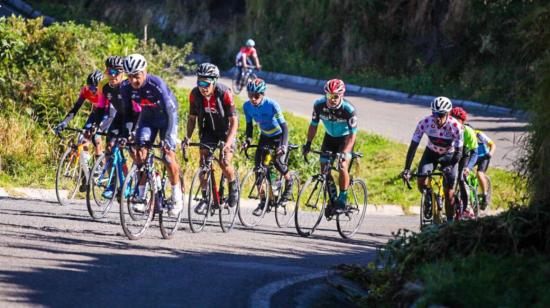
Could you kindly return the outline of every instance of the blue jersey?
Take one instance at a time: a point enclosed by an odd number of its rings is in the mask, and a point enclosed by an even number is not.
[[[357,134],[357,119],[355,109],[353,105],[344,99],[340,107],[336,109],[332,109],[327,106],[327,99],[324,97],[314,101],[314,108],[310,125],[317,126],[320,120],[322,121],[326,131],[326,133],[332,137],[339,137],[346,136],[350,134]]]
[[[178,117],[178,104],[174,96],[164,81],[160,78],[151,74],[147,74],[146,81],[142,87],[135,90],[127,80],[123,81],[120,91],[124,105],[130,104],[134,107],[134,111],[141,111],[140,119],[138,126],[145,124],[150,123],[156,127],[166,129],[165,137],[166,141],[172,145],[176,144]]]
[[[246,120],[247,123],[251,123],[253,119],[259,125],[262,135],[269,137],[280,135],[282,132],[281,124],[286,123],[281,109],[277,102],[265,96],[262,101],[258,106],[254,106],[250,101],[246,101],[243,107]]]

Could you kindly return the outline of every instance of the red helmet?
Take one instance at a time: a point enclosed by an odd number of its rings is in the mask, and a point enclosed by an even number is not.
[[[464,121],[466,121],[468,116],[467,112],[462,108],[460,107],[454,107],[451,111],[451,116],[457,119]]]
[[[324,87],[324,89],[325,93],[330,94],[340,94],[340,95],[344,94],[345,90],[345,85],[343,81],[339,79],[334,79],[327,81],[327,82]]]

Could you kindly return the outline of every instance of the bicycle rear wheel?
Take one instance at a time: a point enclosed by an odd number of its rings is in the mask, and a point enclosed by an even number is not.
[[[240,184],[240,203],[238,211],[239,219],[244,226],[251,228],[259,224],[262,220],[266,212],[268,206],[267,203],[270,198],[269,193],[269,183],[267,179],[264,175],[261,175],[259,179],[256,179],[256,173],[252,170],[245,175]]]
[[[189,193],[188,210],[189,225],[192,232],[195,233],[201,232],[204,228],[211,213],[212,194],[211,189],[211,177],[209,173],[207,176],[207,181],[204,194],[201,185],[201,178],[204,172],[201,168],[194,175],[191,184]]]
[[[78,151],[70,146],[64,153],[60,159],[56,173],[56,180],[55,184],[56,192],[56,196],[59,203],[64,206],[69,204],[77,198],[79,191],[79,187],[82,183],[84,174],[78,158]]]
[[[88,212],[92,218],[96,220],[104,218],[107,214],[112,206],[113,202],[115,198],[118,186],[118,168],[113,163],[113,159],[109,156],[102,154],[95,162],[90,174],[91,174],[87,187],[86,200]],[[111,195],[106,197],[104,193],[108,190],[107,189],[111,190]]]
[[[300,180],[296,172],[292,172],[291,176],[293,180],[292,194],[290,200],[282,202],[281,198],[286,186],[286,180],[283,179],[281,186],[281,191],[275,212],[275,216],[278,227],[283,228],[287,227],[294,221],[294,217],[296,210],[296,204],[301,187],[300,184]]]
[[[173,200],[170,198],[173,194],[172,187],[168,181],[164,187],[163,198],[162,202],[169,205],[163,207],[159,214],[159,223],[161,234],[164,239],[171,239],[177,231],[183,215],[184,210],[184,206],[182,207],[177,216],[169,216],[168,210],[173,207]],[[184,179],[183,174],[180,170],[179,179],[180,183],[179,188],[181,191],[182,204],[184,200]]]
[[[365,217],[367,206],[367,200],[368,196],[366,184],[363,180],[357,179],[353,180],[348,190],[351,194],[348,193],[348,197],[349,205],[347,201],[345,212],[338,215],[337,218],[337,228],[340,235],[346,239],[353,237],[359,228]]]
[[[233,78],[232,81],[232,85],[233,91],[235,94],[239,94],[240,93],[242,89],[242,85],[241,82],[237,82],[239,75],[238,71]]]
[[[295,226],[299,235],[307,237],[312,234],[320,223],[322,219],[327,202],[327,193],[325,187],[325,181],[321,180],[314,176],[308,179],[301,189],[297,199],[295,210]]]
[[[120,216],[122,228],[126,236],[132,240],[136,240],[143,236],[143,235],[149,226],[154,216],[155,200],[155,194],[156,196],[154,178],[147,176],[145,187],[145,191],[142,198],[139,195],[138,188],[139,180],[143,172],[138,170],[137,166],[133,165],[126,178],[123,185],[120,206]]]
[[[221,228],[223,232],[227,232],[231,231],[234,225],[237,215],[239,209],[240,201],[240,191],[236,206],[230,207],[228,201],[230,191],[229,188],[229,180],[222,174],[220,182],[220,191],[219,196],[220,200],[219,219]],[[239,177],[237,169],[235,170],[235,176],[237,180],[236,186],[238,182]]]

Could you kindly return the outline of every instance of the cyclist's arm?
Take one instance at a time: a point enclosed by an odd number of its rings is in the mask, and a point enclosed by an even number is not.
[[[246,53],[242,53],[242,63],[244,69],[245,67],[245,70],[248,66],[247,61],[247,57]]]
[[[282,130],[282,145],[287,146],[288,144],[288,128],[286,124],[287,123],[281,123],[280,126]]]
[[[256,55],[258,54],[254,54],[253,57],[255,64],[258,69],[261,67],[258,56]]]
[[[85,99],[81,94],[75,103],[72,108],[67,114],[64,120],[64,121],[69,122],[72,120],[79,110],[83,104],[85,100]]]
[[[238,123],[238,119],[236,115],[234,115],[229,117],[229,132],[226,141],[226,145],[228,146],[233,144],[235,138],[237,133]]]
[[[113,104],[106,104],[108,111],[107,115],[100,125],[100,130],[104,132],[109,128],[113,121],[117,113],[117,111]]]
[[[317,104],[313,107],[312,117],[308,131],[306,143],[311,144],[316,134],[320,119],[320,111],[321,111]]]
[[[165,83],[161,83],[157,88],[160,94],[160,98],[163,102],[164,108],[167,115],[168,121],[168,126],[166,132],[165,138],[170,145],[174,146],[176,143],[177,135],[178,113],[178,107],[177,102],[174,97],[169,93],[171,93]]]
[[[412,140],[409,146],[407,153],[405,165],[405,170],[410,170],[415,154],[420,143],[413,140]]]
[[[192,90],[189,96],[189,111],[187,125],[186,139],[191,139],[192,136],[195,128],[198,115],[199,115],[198,106],[195,106],[195,98],[193,92]]]

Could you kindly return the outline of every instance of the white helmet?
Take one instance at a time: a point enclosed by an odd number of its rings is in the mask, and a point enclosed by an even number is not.
[[[252,39],[248,39],[245,43],[246,46],[249,47],[254,47],[255,45],[255,41]]]
[[[135,74],[145,70],[147,66],[147,62],[145,58],[140,54],[132,54],[124,58],[123,67],[126,74]]]
[[[433,113],[437,113],[441,114],[444,113],[448,113],[450,112],[452,108],[452,104],[449,98],[441,96],[436,98],[432,101],[431,105],[431,109]]]

